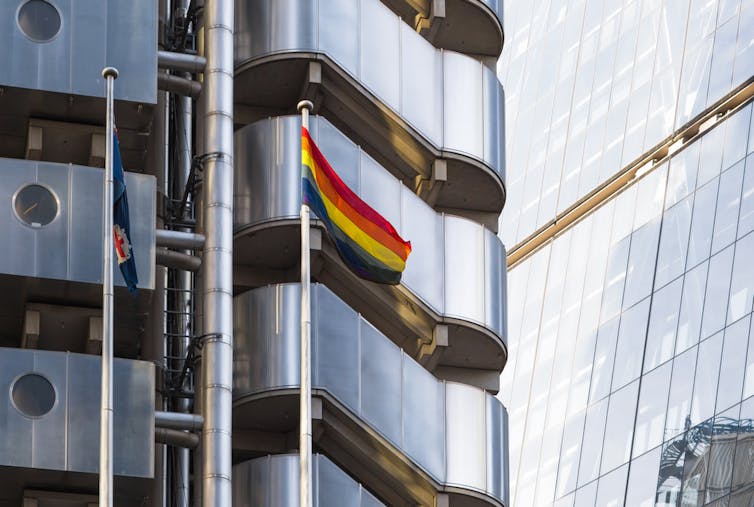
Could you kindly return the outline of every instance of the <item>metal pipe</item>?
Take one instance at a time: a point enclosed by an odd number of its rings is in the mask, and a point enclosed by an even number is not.
[[[193,101],[189,96],[175,96],[175,116],[176,156],[172,186],[174,202],[183,200],[192,165],[192,117]],[[193,273],[189,271],[178,271],[174,276],[175,290],[173,294],[175,314],[174,345],[172,354],[174,358],[174,371],[184,371],[185,359],[188,355],[192,333]],[[175,488],[175,507],[189,507],[190,489],[189,477],[190,465],[189,449],[173,448],[176,475]],[[175,399],[171,408],[176,411],[186,413],[192,408],[187,398]],[[189,0],[179,0],[176,10],[176,17],[185,18],[189,8]],[[177,245],[178,248],[202,248],[205,240],[203,235],[193,234],[199,241],[192,244]],[[187,376],[178,388],[193,391],[194,386],[191,376]],[[202,57],[195,57],[201,61],[201,72],[206,64],[206,59]],[[182,208],[179,215],[183,218],[190,209]],[[190,230],[184,229],[176,232],[191,234]],[[182,77],[191,78],[191,74],[185,72]],[[183,250],[183,254],[192,254],[190,250]],[[190,25],[186,25],[187,34],[191,29]]]
[[[204,420],[202,416],[197,414],[159,411],[155,411],[155,426],[161,428],[180,430],[185,430],[197,432],[201,431],[204,424]]]
[[[160,68],[192,73],[199,73],[204,71],[206,64],[206,59],[201,56],[184,53],[179,53],[160,50],[158,53],[158,67]]]
[[[205,159],[203,193],[204,220],[206,240],[202,260],[204,320],[204,334],[202,354],[202,400],[205,425],[202,435],[203,463],[202,472],[202,507],[224,507],[232,505],[231,471],[232,467],[232,401],[233,333],[232,303],[233,291],[233,214],[233,51],[234,0],[206,0],[204,11],[205,45],[207,64],[204,74],[204,94],[206,98],[206,110],[204,120]]]
[[[112,67],[107,67],[101,72],[106,81],[106,155],[103,206],[103,227],[102,231],[103,249],[103,312],[102,316],[103,326],[101,390],[100,448],[99,452],[99,507],[113,507],[113,462],[112,455],[113,439],[112,435],[113,425],[113,398],[112,377],[113,355],[113,275],[112,271],[113,227],[113,154],[114,112],[113,95],[114,81],[118,76],[118,70]]]
[[[158,77],[157,81],[159,90],[161,90],[181,95],[188,96],[195,99],[200,95],[202,88],[201,83],[181,77],[164,73],[158,73]]]
[[[201,507],[203,498],[204,456],[204,451],[201,441],[199,446],[193,452],[193,479],[192,490],[195,507]],[[204,321],[203,276],[196,275],[194,278],[193,331],[194,336],[204,336]],[[204,126],[206,115],[206,94],[201,94],[195,105],[195,114],[194,153],[201,154],[206,153],[204,146]],[[203,376],[204,369],[201,354],[195,359],[194,372],[194,388],[193,412],[199,414],[204,413],[203,391],[200,387],[204,385]],[[194,0],[196,24],[196,48],[199,55],[206,57],[204,31],[204,0]],[[195,192],[196,200],[193,207],[197,232],[203,233],[205,229],[204,224],[204,203],[201,179],[195,183]],[[198,74],[196,79],[204,83],[204,74]]]
[[[197,447],[199,443],[199,436],[193,433],[189,432],[165,428],[155,428],[155,441],[157,442],[188,449],[193,449]]]
[[[188,249],[202,248],[205,241],[204,235],[190,232],[161,229],[156,229],[156,246],[161,247]]]
[[[198,271],[203,261],[198,257],[175,251],[161,248],[155,249],[155,258],[156,264],[167,267],[182,270],[194,272]]]
[[[300,212],[301,230],[301,295],[300,376],[300,410],[299,433],[299,507],[312,507],[312,435],[311,412],[311,377],[310,332],[311,328],[310,303],[310,213],[308,204],[302,204]],[[300,112],[302,117],[302,127],[308,130],[309,126],[309,113],[313,107],[312,101],[304,100],[298,103],[297,108]]]

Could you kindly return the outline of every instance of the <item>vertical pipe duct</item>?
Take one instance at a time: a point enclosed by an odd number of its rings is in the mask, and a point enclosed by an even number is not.
[[[175,130],[177,159],[174,165],[173,186],[173,201],[180,200],[184,194],[190,170],[192,157],[192,98],[184,96],[176,96]],[[191,333],[191,306],[192,272],[184,270],[177,270],[175,282],[175,304],[177,324],[174,357],[179,358],[176,371],[182,371],[188,351]],[[174,488],[175,496],[173,504],[176,507],[189,507],[189,449],[175,447],[175,473]],[[188,28],[185,18],[189,8],[189,0],[179,0],[176,5],[176,17],[183,17],[187,32]],[[178,398],[173,409],[178,412],[188,412],[190,408],[189,400],[185,398]],[[181,388],[188,390],[192,387],[190,379],[186,378]],[[180,76],[191,78],[190,73]]]
[[[194,277],[194,310],[193,319],[195,336],[204,336],[204,293],[203,270]],[[193,453],[193,492],[194,506],[202,507],[203,492],[203,475],[204,452],[202,440]],[[204,128],[206,108],[206,93],[202,92],[196,102],[195,111],[195,144],[194,148],[196,154],[206,154],[204,138]],[[201,387],[204,386],[203,375],[204,371],[202,355],[198,353],[194,366],[194,383],[197,387],[194,392],[194,412],[200,415],[204,414],[203,392]],[[195,184],[196,200],[194,207],[196,230],[201,233],[205,233],[204,220],[203,171]],[[196,34],[197,53],[206,58],[206,50],[204,42],[204,0],[195,0]],[[204,84],[204,74],[199,74],[196,78]],[[202,256],[204,252],[197,252]]]
[[[169,98],[167,93],[158,91],[153,123],[150,150],[150,172],[156,177],[156,189],[157,215],[155,221],[156,228],[161,229],[164,225],[164,197],[167,192],[169,140]],[[166,319],[165,315],[166,301],[167,269],[161,266],[155,266],[155,287],[149,319],[151,332],[147,339],[146,352],[149,359],[159,365],[157,369],[155,404],[156,410],[166,410],[166,404],[161,392],[164,385],[164,362],[167,351],[165,340]],[[153,498],[152,507],[163,507],[167,505],[167,453],[165,446],[157,445],[155,449],[155,479],[152,494]],[[165,28],[169,23],[170,0],[158,0],[158,48],[164,50]]]
[[[226,507],[232,505],[232,490],[231,479],[232,457],[231,437],[232,427],[232,240],[233,165],[232,160],[233,126],[233,29],[234,5],[233,0],[206,0],[204,8],[204,40],[207,63],[205,71],[203,92],[206,96],[206,110],[204,114],[204,178],[202,191],[206,242],[203,251],[202,271],[204,299],[204,331],[201,384],[203,412],[205,423],[202,439],[203,452],[202,491],[202,507]]]

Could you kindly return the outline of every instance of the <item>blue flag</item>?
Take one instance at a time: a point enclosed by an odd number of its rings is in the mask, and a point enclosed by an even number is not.
[[[137,290],[138,280],[132,246],[130,239],[129,210],[123,169],[118,140],[117,131],[113,131],[113,168],[114,190],[113,196],[114,200],[113,226],[115,250],[121,272],[130,292],[134,294]]]

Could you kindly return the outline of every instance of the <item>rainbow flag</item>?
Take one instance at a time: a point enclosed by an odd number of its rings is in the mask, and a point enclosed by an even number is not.
[[[374,282],[394,285],[399,283],[412,245],[400,237],[392,225],[377,212],[360,199],[337,175],[315,144],[306,128],[302,128],[302,186],[303,200],[325,224],[327,230],[333,240],[342,259],[349,268],[360,277]]]

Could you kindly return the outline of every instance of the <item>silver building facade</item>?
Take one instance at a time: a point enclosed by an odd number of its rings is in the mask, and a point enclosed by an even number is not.
[[[754,503],[750,445],[753,398],[751,313],[754,295],[752,200],[752,77],[754,73],[754,5],[747,1],[643,1],[609,2],[587,0],[563,2],[519,2],[508,4],[507,21],[517,32],[509,36],[497,69],[508,95],[509,166],[518,170],[509,181],[510,200],[501,219],[501,236],[509,245],[510,341],[511,361],[502,375],[500,397],[510,411],[511,504],[518,506],[748,506]]]
[[[362,280],[347,270],[317,217],[311,222],[313,488],[314,506],[509,507],[508,410],[499,397],[501,373],[508,362],[506,249],[498,233],[498,220],[506,201],[505,94],[495,67],[504,42],[502,0],[67,0],[8,0],[0,5],[0,26],[6,50],[0,60],[0,233],[0,394],[0,507],[86,507],[97,503],[102,295],[102,185],[105,150],[103,66],[116,66],[115,117],[126,176],[139,291],[130,295],[115,265],[114,430],[115,506],[298,506],[298,435],[300,285],[301,121],[294,106],[303,98],[314,103],[310,134],[346,184],[387,219],[414,246],[400,285],[384,286]]]

